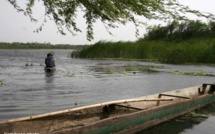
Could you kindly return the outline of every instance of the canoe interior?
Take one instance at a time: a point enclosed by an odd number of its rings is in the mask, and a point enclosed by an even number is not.
[[[204,94],[208,94],[212,89],[212,85],[206,86],[198,86],[177,90],[162,93],[162,95],[158,94],[150,95],[134,99],[127,100],[123,100],[98,104],[77,108],[61,111],[53,113],[35,116],[6,121],[4,122],[0,122],[0,133],[8,133],[12,132],[21,133],[30,133],[34,132],[41,133],[50,133],[59,132],[62,130],[74,128],[74,129],[89,125],[112,117],[116,117],[129,114],[135,113],[141,111],[146,111],[153,108],[157,107],[161,107],[173,103],[175,103],[189,99],[195,98]]]

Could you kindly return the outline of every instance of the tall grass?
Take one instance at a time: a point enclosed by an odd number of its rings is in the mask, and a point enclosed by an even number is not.
[[[156,26],[150,29],[143,39],[141,39],[135,42],[104,42],[100,41],[95,44],[73,52],[71,55],[72,57],[87,58],[109,58],[132,59],[138,59],[151,60],[166,63],[178,64],[189,63],[215,63],[215,22],[209,22],[209,24],[206,24],[199,21],[179,24],[174,21],[170,24],[166,26],[160,27],[162,26]]]
[[[107,58],[134,59],[151,60],[166,63],[178,64],[189,63],[215,63],[215,39],[211,38],[195,38],[197,39],[192,39],[184,41],[178,42],[172,42],[163,40],[149,41],[144,40],[140,40],[136,42],[99,42],[95,44],[75,52],[71,55],[72,57],[87,58]]]

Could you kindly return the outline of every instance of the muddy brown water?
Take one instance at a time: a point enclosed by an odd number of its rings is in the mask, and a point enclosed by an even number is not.
[[[194,86],[204,83],[208,83],[215,82],[215,69],[213,66],[199,65],[176,65],[151,63],[140,61],[99,60],[95,60],[73,59],[69,56],[72,50],[0,50],[0,82],[2,83],[0,86],[0,121],[21,117],[45,113],[60,110],[92,104],[123,99],[129,99],[156,93]],[[141,133],[167,133],[200,134],[205,133],[210,134],[214,134],[215,130],[215,118],[213,110],[203,114],[205,118],[201,119],[191,116],[187,119],[181,118],[163,124]],[[44,72],[44,60],[48,52],[53,53],[56,60],[57,68],[55,72],[50,74]],[[202,76],[178,75],[172,72],[204,72],[213,76]],[[211,108],[215,111],[215,107]]]

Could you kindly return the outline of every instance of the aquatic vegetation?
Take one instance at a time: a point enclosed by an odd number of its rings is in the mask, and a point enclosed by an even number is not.
[[[136,71],[132,70],[107,70],[103,73],[108,74],[126,74],[131,73],[136,74]]]
[[[112,74],[117,73],[115,71],[111,70],[107,70],[103,73],[108,74]]]
[[[135,71],[135,68],[130,66],[126,66],[128,67],[125,67],[125,70],[126,72]]]
[[[67,76],[70,77],[75,77],[75,74],[73,73],[68,73]]]
[[[152,68],[164,68],[160,66],[152,66],[154,67],[147,65],[131,65],[117,66],[111,65],[113,66],[103,65],[97,65],[99,66],[94,66],[90,68],[91,71],[98,72],[105,74],[128,74],[145,73],[149,74],[152,73],[157,73],[161,71],[158,71]]]
[[[202,113],[193,111],[193,112],[188,113],[189,116],[189,113],[192,117],[196,117],[203,118],[208,118],[208,116]]]
[[[94,67],[90,69],[93,71],[98,72],[106,74],[126,74],[134,71],[135,70],[131,67],[117,66],[111,66],[113,67],[105,66],[100,67],[102,66],[98,67]]]
[[[172,74],[179,75],[185,75],[198,76],[215,76],[212,74],[206,73],[201,70],[200,71],[194,72],[183,72],[177,71],[171,72]]]
[[[158,40],[154,41],[140,40],[136,42],[99,42],[95,44],[85,48],[77,51],[73,51],[72,57],[86,58],[95,59],[104,59],[137,60],[141,60],[157,62],[177,64],[192,63],[214,63],[215,55],[214,51],[215,49],[215,39],[211,38],[207,38],[203,39],[192,39],[184,41],[172,41]]]
[[[213,29],[215,29],[215,22],[211,22],[207,24],[196,21],[196,22],[185,23],[179,24],[177,23],[173,23],[163,27],[159,26],[156,26],[150,30],[148,32],[144,37],[135,42],[106,42],[100,41],[94,44],[84,48],[77,51],[72,51],[71,57],[88,58],[99,59],[97,58],[106,59],[137,60],[141,60],[157,62],[176,64],[195,63],[200,63],[215,64],[215,33]]]
[[[198,113],[204,115],[215,115],[215,102],[212,103],[205,107],[200,109],[195,110],[195,113]]]
[[[182,116],[169,121],[161,124],[152,128],[150,128],[140,133],[143,134],[156,134],[157,132],[162,133],[179,133],[183,132],[186,128],[193,128],[193,126],[197,125],[205,121],[209,118],[210,118],[210,115],[215,115],[215,103],[212,103],[212,106],[211,104],[205,107],[198,109],[197,109]],[[212,127],[215,125],[213,124],[205,124]],[[211,123],[213,123],[212,121]],[[206,130],[205,128],[204,130]]]
[[[26,68],[28,68],[34,66],[36,66],[32,63],[27,63],[21,67]],[[41,66],[43,65],[38,65]]]
[[[155,68],[160,69],[165,67],[163,66],[152,65],[152,66],[149,67],[151,68]]]
[[[0,87],[5,85],[4,82],[5,81],[0,79]]]
[[[182,132],[188,128],[188,129],[194,127],[196,125],[200,124],[202,122],[206,121],[208,119],[207,115],[201,114],[202,113],[190,112],[192,113],[188,113],[180,117],[176,118],[164,123],[158,125],[152,128],[147,129],[137,134],[157,134],[159,131],[159,133],[170,134],[178,134]]]
[[[188,113],[181,117],[181,118],[175,120],[178,121],[183,121],[181,120],[186,121],[191,121],[196,123],[200,123],[208,118],[208,115],[194,111],[189,113]]]

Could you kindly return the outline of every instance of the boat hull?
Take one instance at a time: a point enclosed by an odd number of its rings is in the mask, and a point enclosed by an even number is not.
[[[129,133],[135,133],[156,125],[158,124],[177,117],[196,109],[203,107],[215,101],[215,97],[214,92],[215,85],[212,84],[208,86],[206,85],[199,86],[166,92],[161,94],[150,95],[128,100],[123,100],[98,104],[82,107],[69,109],[45,114],[27,117],[11,120],[0,122],[0,133],[6,133],[17,132],[22,133],[35,132],[41,134],[48,134],[46,133],[55,134],[106,134],[115,133],[120,134]]]
[[[138,132],[143,131],[143,130],[169,120],[180,116],[194,110],[205,106],[215,101],[215,96],[213,95],[206,95],[200,97],[196,99],[188,100],[183,102],[179,102],[174,104],[170,104],[165,106],[162,106],[147,110],[138,112],[139,113],[134,113],[127,115],[112,118],[98,122],[88,126],[82,127],[75,129],[69,129],[59,132],[52,133],[55,134],[60,134],[58,133],[67,134],[109,134],[113,133],[122,134],[128,133],[130,134]]]

